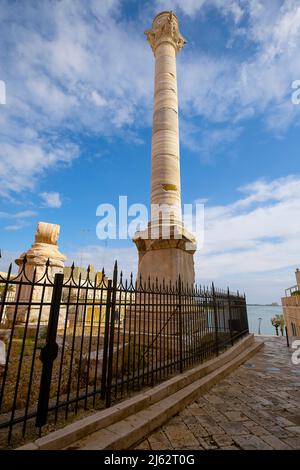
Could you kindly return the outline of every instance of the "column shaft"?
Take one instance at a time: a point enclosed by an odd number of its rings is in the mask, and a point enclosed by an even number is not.
[[[181,202],[180,179],[179,144],[178,109],[177,89],[176,66],[176,54],[174,46],[167,42],[163,42],[155,49],[155,80],[152,143],[151,160],[152,164],[151,173],[151,205],[156,204],[166,204],[171,205],[174,210],[174,216],[176,220],[181,221]],[[151,222],[157,220],[157,212],[152,209],[151,216]]]

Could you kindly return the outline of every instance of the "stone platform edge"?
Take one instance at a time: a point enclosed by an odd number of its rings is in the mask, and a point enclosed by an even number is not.
[[[176,397],[176,407],[169,405],[169,410],[160,415],[159,425],[155,419],[155,427],[151,426],[151,420],[149,415],[149,426],[144,427],[146,434],[183,409],[194,400],[196,395],[205,392],[217,382],[230,373],[250,357],[258,352],[263,346],[263,342],[254,342],[254,335],[249,334],[220,355],[180,374],[146,391],[142,392],[111,407],[81,419],[47,435],[37,439],[16,449],[17,450],[57,450],[62,449],[98,431],[102,431],[107,435],[108,429],[131,416],[160,404],[166,399],[170,399],[172,395],[176,396],[179,391],[180,397]],[[112,448],[116,449],[115,444],[122,446],[118,448],[127,448],[142,438],[141,429],[137,430],[138,435],[136,440],[131,429],[129,442],[123,432],[121,442],[114,433],[116,443],[112,442],[106,446],[104,440],[100,448]]]

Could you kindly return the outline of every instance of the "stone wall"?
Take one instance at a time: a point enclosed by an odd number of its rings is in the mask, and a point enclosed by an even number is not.
[[[283,311],[285,322],[289,336],[300,336],[300,295],[293,295],[291,296],[282,298]]]

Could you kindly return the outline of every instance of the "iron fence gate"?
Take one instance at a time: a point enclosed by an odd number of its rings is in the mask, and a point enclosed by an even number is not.
[[[6,277],[0,277],[0,338],[4,357],[0,371],[0,444],[3,448],[9,442],[20,442],[25,435],[41,434],[64,424],[80,412],[104,408],[134,392],[153,385],[196,364],[212,357],[231,345],[248,332],[248,326],[245,296],[213,288],[185,286],[179,278],[175,285],[150,280],[134,282],[132,274],[129,280],[124,280],[115,263],[112,279],[108,279],[104,272],[95,274],[89,270],[76,276],[73,265],[67,278],[60,272],[52,276],[50,263],[39,276],[36,268],[33,272],[25,258],[22,268],[16,277],[11,274],[11,265]]]

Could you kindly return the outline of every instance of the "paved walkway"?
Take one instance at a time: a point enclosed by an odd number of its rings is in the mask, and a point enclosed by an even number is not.
[[[264,337],[265,346],[263,350],[214,387],[205,395],[201,397],[176,416],[171,419],[163,426],[151,434],[135,448],[156,450],[167,449],[181,450],[186,449],[202,450],[207,449],[277,449],[300,449],[300,365],[293,365],[291,361],[291,355],[293,351],[288,349],[284,338]]]

